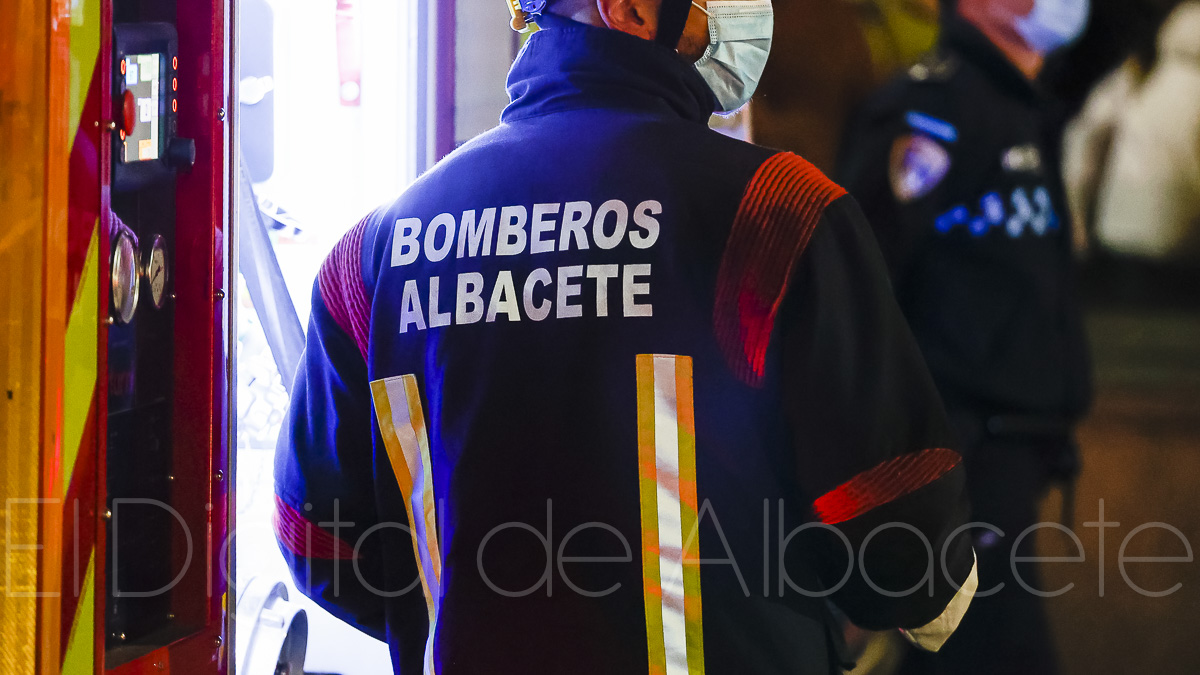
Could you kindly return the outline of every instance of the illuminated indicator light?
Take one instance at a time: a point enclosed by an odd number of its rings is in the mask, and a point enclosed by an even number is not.
[[[172,100],[172,112],[177,112],[178,107],[178,103],[177,100]]]
[[[126,90],[124,97],[122,109],[123,121],[122,128],[127,133],[131,133],[135,128],[137,117],[137,106],[134,94],[131,90]]]
[[[127,64],[126,60],[122,59],[120,65],[120,71],[122,75],[125,75],[127,71]]]
[[[177,70],[178,66],[178,57],[176,56],[172,58],[172,68]]]
[[[178,87],[178,82],[177,78],[172,78],[172,89],[173,91],[177,91]]]
[[[126,133],[124,129],[120,130],[120,138],[123,142],[124,141],[126,137]]]

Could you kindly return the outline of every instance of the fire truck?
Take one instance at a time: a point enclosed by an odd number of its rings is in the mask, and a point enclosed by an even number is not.
[[[10,0],[0,14],[0,441],[0,675],[303,673],[310,626],[328,643],[350,644],[345,627],[321,616],[275,567],[236,571],[238,420],[237,396],[240,311],[263,324],[276,388],[285,388],[303,343],[303,330],[275,256],[284,210],[264,207],[273,200],[301,215],[321,169],[334,194],[317,205],[378,203],[455,147],[455,3],[340,0],[318,3],[230,0]],[[480,129],[458,129],[466,137],[490,124],[503,103],[504,62],[494,54],[516,50],[506,23],[496,24],[492,40],[471,40],[467,72],[490,72],[487,86],[499,96],[474,115]],[[279,557],[272,538],[253,530],[245,539],[252,558]],[[358,220],[310,217],[309,233],[328,226],[327,242]],[[311,79],[331,84],[323,98],[277,91]],[[254,480],[270,486],[270,462],[258,462]],[[270,27],[274,14],[288,14],[284,29]],[[325,41],[320,48],[308,42],[308,26]],[[319,670],[340,659],[331,647]]]
[[[10,2],[0,25],[0,208],[0,263],[10,281],[0,300],[0,343],[4,344],[5,389],[0,395],[4,553],[0,559],[0,673],[223,673],[230,648],[229,602],[230,460],[230,238],[231,56],[228,6],[220,0],[157,2],[118,0]]]

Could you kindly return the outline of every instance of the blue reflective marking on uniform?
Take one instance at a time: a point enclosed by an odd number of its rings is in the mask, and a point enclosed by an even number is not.
[[[1034,196],[1034,200],[1037,205],[1042,211],[1042,216],[1044,219],[1043,231],[1051,231],[1057,229],[1059,223],[1059,219],[1048,190],[1045,186],[1040,186],[1035,191]]]
[[[1003,198],[996,192],[991,192],[984,196],[981,201],[981,205],[986,221],[991,225],[997,225],[1003,222],[1006,216]]]
[[[945,121],[917,111],[908,111],[905,118],[911,128],[924,133],[948,143],[956,142],[958,138],[958,132],[955,126]]]
[[[957,224],[965,223],[970,216],[969,211],[965,206],[957,206],[936,219],[935,226],[938,231],[943,233],[947,233]]]
[[[1025,187],[1018,187],[1011,194],[1011,210],[1007,207],[1005,199],[997,192],[989,192],[979,200],[979,213],[974,213],[964,205],[957,206],[936,218],[935,229],[940,233],[946,234],[962,223],[974,237],[983,237],[994,227],[1002,227],[1009,238],[1016,239],[1024,236],[1027,231],[1039,237],[1059,228],[1060,218],[1053,204],[1049,191],[1043,185],[1034,190],[1032,201]]]

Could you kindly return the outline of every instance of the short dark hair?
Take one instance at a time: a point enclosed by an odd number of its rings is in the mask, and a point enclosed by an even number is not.
[[[583,0],[547,0],[546,12],[556,14],[564,7],[571,8],[575,5],[581,4]]]

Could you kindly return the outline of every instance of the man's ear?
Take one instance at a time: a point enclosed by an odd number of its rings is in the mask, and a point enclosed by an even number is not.
[[[601,17],[607,27],[648,40],[654,40],[657,33],[659,4],[661,0],[595,0]]]

